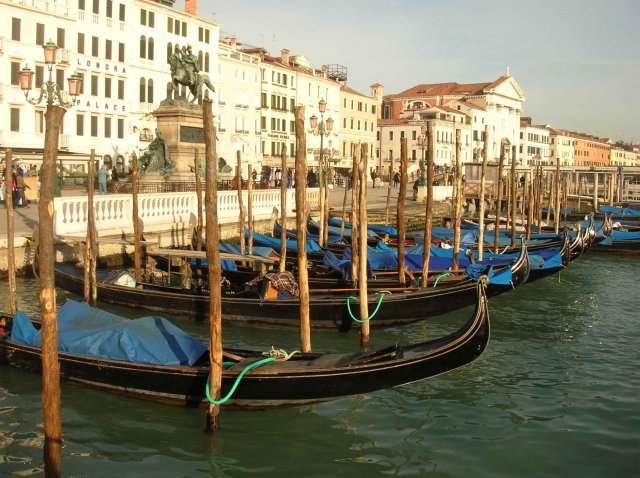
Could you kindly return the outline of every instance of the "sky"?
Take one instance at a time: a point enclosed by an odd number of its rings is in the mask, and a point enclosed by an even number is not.
[[[221,25],[221,35],[235,35],[240,42],[263,47],[272,55],[279,55],[282,48],[307,57],[313,67],[318,68],[325,64],[341,64],[348,68],[348,86],[370,96],[370,85],[377,82],[384,85],[384,94],[398,93],[418,84],[450,82],[467,83],[491,82],[503,75],[508,68],[526,96],[521,115],[533,117],[533,122],[612,139],[640,143],[640,0],[437,0],[199,0],[199,15]]]

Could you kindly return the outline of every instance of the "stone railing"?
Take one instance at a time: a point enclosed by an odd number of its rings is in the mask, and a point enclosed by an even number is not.
[[[192,192],[176,192],[178,193],[140,194],[138,202],[138,213],[145,233],[183,230],[195,224],[197,216],[197,203],[196,194]],[[94,196],[95,223],[99,237],[133,233],[132,195],[128,194],[111,194]],[[54,234],[60,237],[70,236],[75,237],[86,235],[88,215],[87,195],[54,198]],[[280,209],[280,189],[253,190],[252,210],[254,221],[263,221],[272,218],[273,208]],[[218,191],[218,220],[220,225],[237,224],[239,215],[238,195],[236,191]],[[295,208],[295,189],[287,189],[287,215],[291,217]],[[307,192],[308,208],[315,208],[318,203],[318,188],[309,188]],[[243,190],[243,204],[247,207],[247,191]]]

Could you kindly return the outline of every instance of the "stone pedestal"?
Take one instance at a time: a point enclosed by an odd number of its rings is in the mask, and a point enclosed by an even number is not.
[[[182,101],[165,101],[152,113],[156,119],[158,128],[164,137],[170,153],[171,159],[175,165],[175,172],[170,176],[170,181],[178,181],[193,180],[194,174],[191,169],[194,165],[194,159],[197,149],[200,156],[204,157],[205,151],[205,146],[203,124],[203,114],[201,105],[191,105]]]

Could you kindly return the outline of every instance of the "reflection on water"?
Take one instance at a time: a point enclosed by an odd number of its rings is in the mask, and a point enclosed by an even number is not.
[[[214,436],[204,434],[204,411],[162,406],[67,385],[63,385],[63,476],[174,476],[207,477],[271,476],[354,477],[375,475],[432,476],[636,476],[638,471],[637,446],[640,439],[638,349],[640,296],[633,289],[640,260],[587,255],[558,277],[551,277],[491,300],[492,339],[484,355],[468,366],[445,375],[403,387],[311,406],[264,412],[221,411],[222,431]],[[4,368],[0,382],[0,476],[21,476],[42,473],[42,419],[39,377]],[[297,333],[226,326],[224,338],[236,343],[297,347]],[[373,333],[375,340],[413,342],[451,326],[445,319],[433,324],[417,324]],[[314,333],[314,348],[348,349],[358,342],[358,334]],[[37,313],[37,291],[32,282],[18,281],[22,307]],[[206,325],[181,321],[192,333],[207,338]]]

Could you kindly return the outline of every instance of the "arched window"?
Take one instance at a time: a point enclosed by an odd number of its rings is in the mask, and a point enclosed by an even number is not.
[[[124,172],[124,168],[125,160],[124,156],[120,155],[118,155],[116,159],[116,167],[119,172]]]
[[[151,79],[149,79],[147,83],[147,102],[149,103],[153,103],[153,80]]]
[[[173,52],[173,46],[171,42],[170,42],[167,44],[166,55],[167,64],[169,62],[169,58],[170,56]]]
[[[198,64],[201,70],[202,68],[203,70],[203,53],[201,50],[198,54]]]
[[[146,58],[146,47],[147,43],[146,38],[144,35],[141,35],[140,38],[140,50],[139,54],[142,59]]]
[[[112,157],[109,155],[104,155],[103,160],[103,164],[110,168],[112,167]]]
[[[141,78],[139,84],[139,101],[143,104],[146,100],[146,82],[144,78]]]
[[[152,37],[149,37],[148,41],[147,50],[147,59],[152,60],[154,60],[154,41]]]
[[[209,53],[207,52],[204,57],[204,71],[207,73],[209,73]]]

